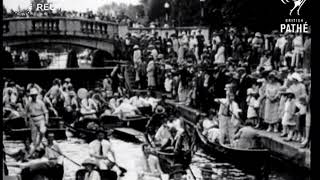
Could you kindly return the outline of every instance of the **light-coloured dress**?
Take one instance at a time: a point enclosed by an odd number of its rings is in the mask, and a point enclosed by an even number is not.
[[[268,83],[266,86],[266,93],[265,110],[264,119],[265,123],[270,124],[274,124],[278,122],[279,122],[279,109],[278,111],[279,105],[279,99],[280,83]]]

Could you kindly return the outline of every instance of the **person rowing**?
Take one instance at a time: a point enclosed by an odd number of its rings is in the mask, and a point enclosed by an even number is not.
[[[101,180],[101,177],[99,173],[96,169],[97,165],[97,161],[96,160],[92,158],[89,158],[85,160],[82,164],[85,168],[87,172],[86,172],[84,176],[84,180]]]
[[[89,151],[90,157],[95,159],[97,162],[99,169],[104,170],[113,170],[117,172],[120,177],[124,170],[116,164],[116,159],[115,154],[111,143],[108,138],[107,140],[105,137],[105,131],[101,128],[97,131],[96,136],[97,134],[97,139],[93,141],[89,144]]]

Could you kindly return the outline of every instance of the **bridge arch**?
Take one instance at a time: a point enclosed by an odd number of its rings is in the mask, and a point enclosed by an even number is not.
[[[44,43],[51,44],[68,44],[90,48],[99,49],[108,52],[113,55],[114,47],[112,40],[114,36],[118,34],[118,24],[110,22],[90,20],[86,19],[76,18],[54,17],[31,17],[27,18],[6,18],[3,22],[3,46],[16,46],[34,44],[40,44]]]

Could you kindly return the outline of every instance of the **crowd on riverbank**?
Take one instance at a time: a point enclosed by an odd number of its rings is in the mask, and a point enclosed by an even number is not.
[[[88,11],[82,12],[76,11],[72,11],[57,9],[53,11],[52,10],[42,11],[32,11],[28,9],[23,9],[21,10],[16,10],[18,11],[10,10],[10,11],[3,14],[3,17],[6,18],[37,17],[56,17],[77,18],[81,18],[90,20],[101,21],[105,21],[123,24],[132,24],[132,20],[127,16],[123,15],[119,15],[115,16],[107,15],[100,13],[95,13],[92,11],[86,10]]]
[[[214,100],[218,98],[229,98],[225,91],[226,86],[234,97],[236,103],[239,108],[238,120],[243,123],[250,121],[258,128],[262,128],[268,131],[277,133],[282,130],[281,136],[287,141],[296,141],[305,146],[309,138],[310,126],[311,68],[311,38],[309,33],[301,34],[286,33],[282,34],[275,31],[268,35],[257,32],[251,32],[247,29],[227,28],[213,32],[211,39],[207,45],[201,30],[189,33],[185,32],[178,34],[166,34],[162,37],[156,32],[152,34],[140,33],[128,34],[121,40],[116,41],[115,57],[119,59],[129,59],[134,66],[136,86],[139,89],[145,89],[156,90],[167,93],[169,97],[175,99],[180,103],[208,113],[211,108],[218,112],[220,102]]]

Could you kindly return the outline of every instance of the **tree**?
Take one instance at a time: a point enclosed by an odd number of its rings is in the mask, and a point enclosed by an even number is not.
[[[3,4],[3,16],[6,16],[7,14],[7,10]]]

